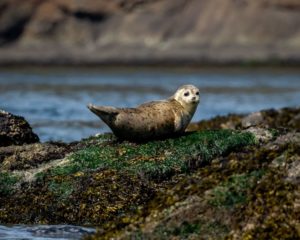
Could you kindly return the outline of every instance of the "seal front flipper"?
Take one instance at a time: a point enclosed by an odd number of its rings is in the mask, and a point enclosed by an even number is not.
[[[90,104],[89,103],[87,107],[89,108],[90,112],[91,111],[103,120],[107,125],[111,126],[115,118],[119,113],[119,109],[113,107],[105,106],[97,106]]]

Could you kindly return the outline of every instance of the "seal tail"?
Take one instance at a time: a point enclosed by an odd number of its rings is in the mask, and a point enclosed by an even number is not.
[[[87,105],[87,106],[89,109],[91,111],[103,120],[106,124],[110,126],[112,123],[115,116],[119,114],[119,110],[117,108],[105,106],[97,106],[90,104]]]

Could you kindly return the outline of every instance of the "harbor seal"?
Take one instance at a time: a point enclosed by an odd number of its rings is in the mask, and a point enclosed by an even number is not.
[[[119,139],[133,141],[146,141],[154,139],[162,139],[183,133],[190,122],[196,110],[200,100],[198,88],[192,85],[184,85],[179,87],[175,94],[166,100],[154,101],[142,104],[135,108],[118,108],[107,106],[97,106],[90,104],[87,107],[105,122]]]

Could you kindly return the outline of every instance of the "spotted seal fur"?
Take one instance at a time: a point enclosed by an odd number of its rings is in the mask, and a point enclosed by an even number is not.
[[[179,87],[175,94],[166,100],[154,101],[142,104],[135,108],[119,108],[107,106],[96,106],[91,104],[87,105],[89,109],[106,123],[117,137],[124,140],[135,141],[145,141],[153,139],[159,139],[183,133],[190,122],[196,110],[200,100],[198,88],[192,85],[184,85]]]

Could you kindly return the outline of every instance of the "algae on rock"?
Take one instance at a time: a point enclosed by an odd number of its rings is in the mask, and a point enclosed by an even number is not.
[[[243,129],[241,116],[220,117],[194,125],[200,127],[201,131],[190,132],[181,137],[139,144],[119,141],[111,134],[107,134],[89,138],[76,143],[51,145],[54,155],[44,154],[45,159],[22,159],[25,165],[20,162],[12,162],[0,171],[0,200],[1,204],[0,219],[1,224],[18,223],[32,224],[39,223],[48,224],[65,223],[97,226],[98,232],[86,239],[267,239],[300,239],[300,203],[299,171],[300,153],[300,134],[297,121],[300,109],[285,109],[277,111],[268,110],[261,113],[259,126]],[[30,145],[25,145],[20,148],[26,155]],[[62,156],[60,160],[49,159],[54,156]],[[48,149],[42,143],[40,149]],[[30,178],[25,178],[29,174],[36,174]]]
[[[228,130],[212,131],[207,130],[188,134],[178,138],[161,141],[155,141],[142,144],[137,144],[126,142],[119,142],[114,139],[101,136],[86,140],[86,147],[71,154],[66,164],[48,169],[44,172],[39,174],[35,182],[23,183],[21,188],[16,190],[14,194],[1,196],[1,201],[5,202],[0,218],[1,222],[14,223],[53,223],[66,222],[80,224],[103,224],[110,219],[120,218],[131,209],[135,209],[140,203],[149,201],[157,183],[162,183],[177,174],[190,172],[206,164],[215,157],[225,155],[232,151],[248,145],[254,144],[255,140],[252,134],[244,132]],[[13,214],[18,208],[20,212],[17,216]],[[94,146],[88,145],[89,140]]]

